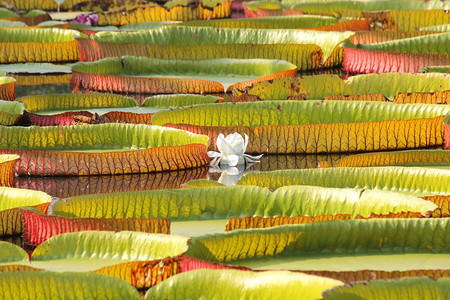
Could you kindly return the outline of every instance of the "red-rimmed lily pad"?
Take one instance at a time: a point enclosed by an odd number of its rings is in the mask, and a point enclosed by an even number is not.
[[[224,59],[195,61],[185,60],[161,60],[142,57],[125,56],[121,58],[107,58],[95,62],[85,63],[81,62],[73,65],[71,84],[76,87],[95,90],[136,93],[219,93],[231,90],[236,87],[244,88],[254,82],[284,77],[291,77],[296,75],[296,67],[288,62],[271,60],[260,60],[256,59],[250,60]]]
[[[210,162],[206,152],[207,137],[176,130],[169,130],[156,126],[125,124],[101,124],[97,125],[50,127],[0,127],[0,134],[4,139],[0,146],[0,153],[11,154],[18,154],[22,157],[16,168],[17,174],[30,175],[85,175],[142,173],[175,170],[204,166]]]

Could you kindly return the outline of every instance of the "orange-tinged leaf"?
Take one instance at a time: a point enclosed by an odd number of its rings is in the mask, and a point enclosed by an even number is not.
[[[33,246],[37,246],[46,240],[56,235],[70,232],[74,232],[90,230],[109,231],[135,231],[151,233],[155,233],[170,234],[170,220],[166,219],[122,219],[100,218],[70,218],[59,216],[50,216],[38,213],[28,209],[21,209],[24,223],[24,242]]]
[[[116,174],[142,173],[166,171],[204,166],[209,162],[209,158],[206,154],[205,144],[190,144],[188,145],[158,147],[133,151],[111,152],[87,153],[89,152],[70,152],[43,150],[0,149],[0,153],[11,154],[17,154],[21,156],[21,160],[16,169],[17,173],[23,175],[36,175],[41,176],[50,175],[54,176],[61,175],[93,175]]]
[[[134,42],[126,43],[113,43],[97,41],[92,39],[78,38],[76,41],[80,50],[80,61],[93,61],[108,57],[120,57],[125,55],[140,56],[149,56],[146,45],[141,43]]]
[[[403,93],[399,93],[394,97],[393,102],[400,103],[416,103],[439,104],[450,104],[450,91],[446,90],[447,91],[429,92],[423,92]]]
[[[358,167],[381,166],[446,166],[450,165],[450,151],[442,150],[412,150],[406,151],[385,152],[361,154],[348,156],[341,159],[335,167]]]
[[[14,175],[15,167],[16,163],[20,160],[20,156],[16,155],[0,155],[0,186],[13,187],[14,187]]]
[[[152,125],[151,117],[152,117],[154,113],[137,113],[127,112],[113,111],[104,114],[100,116],[101,120],[101,122],[110,123],[124,123],[139,124],[143,124]]]
[[[98,26],[112,25],[116,26],[121,25],[125,25],[133,23],[160,21],[178,21],[201,20],[224,18],[231,16],[231,1],[226,1],[212,8],[205,7],[201,4],[195,7],[183,6],[176,6],[168,10],[167,8],[159,6],[139,7],[125,12],[121,11],[107,12],[98,13],[99,20],[98,21]]]
[[[432,202],[439,206],[439,207],[441,210],[441,217],[450,217],[450,195],[445,195],[447,196],[431,196],[421,197],[425,200],[431,201]]]
[[[15,98],[15,88],[16,80],[10,77],[0,77],[0,99],[5,100],[13,101]]]
[[[444,144],[443,135],[444,135],[442,117],[430,118],[394,121],[351,123],[312,124],[304,125],[279,125],[251,127],[221,126],[201,126],[186,124],[164,124],[168,126],[206,135],[210,138],[209,150],[213,150],[219,133],[228,133],[237,132],[241,134],[246,133],[249,137],[247,153],[331,153],[386,150],[419,148]]]

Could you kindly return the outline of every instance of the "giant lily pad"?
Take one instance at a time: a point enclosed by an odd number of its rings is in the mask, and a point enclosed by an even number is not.
[[[260,153],[325,153],[417,148],[443,144],[443,131],[441,119],[450,110],[447,106],[429,105],[399,105],[390,103],[342,101],[328,101],[324,102],[312,101],[264,101],[266,102],[208,104],[157,112],[152,118],[153,124],[168,126],[208,135],[210,139],[210,150],[215,148],[217,136],[221,133],[228,133],[237,132],[250,136],[246,151]],[[417,138],[423,136],[425,127],[428,133],[429,141]]]
[[[141,93],[218,93],[231,90],[236,87],[244,88],[254,82],[283,77],[291,77],[296,75],[296,67],[288,62],[271,60],[245,60],[227,59],[192,61],[188,60],[173,61],[169,60],[161,60],[139,57],[126,56],[121,58],[108,58],[89,63],[80,62],[72,66],[72,77],[71,84],[76,87],[105,91]]]
[[[78,60],[79,56],[78,48],[75,41],[75,37],[79,37],[84,36],[77,31],[52,28],[47,29],[43,28],[35,29],[10,29],[0,28],[0,47],[1,51],[0,62],[3,63],[30,62],[48,62],[71,61]]]
[[[255,185],[275,189],[287,185],[296,185],[300,184],[330,187],[338,187],[365,188],[403,192],[414,194],[427,195],[446,195],[450,194],[450,171],[443,169],[400,167],[379,167],[347,168],[343,167],[341,168],[330,168],[299,170],[284,170],[268,172],[250,173],[243,175],[237,184],[246,185]]]
[[[25,109],[24,105],[20,103],[16,102],[6,101],[0,100],[0,125],[6,126],[10,126],[15,124],[22,116]]]
[[[434,73],[428,74],[383,73],[385,74],[370,74],[353,76],[344,81],[335,75],[306,76],[295,78],[283,78],[253,84],[245,90],[246,94],[258,96],[261,100],[284,100],[304,94],[307,99],[321,99],[327,96],[334,95],[340,95],[381,94],[391,100],[399,93],[430,92],[434,92],[450,90],[450,81],[446,75]],[[243,93],[234,89],[233,94],[238,95]]]
[[[299,70],[320,68],[322,62],[326,66],[339,66],[342,62],[342,54],[338,45],[353,36],[353,32],[326,32],[305,30],[283,29],[243,29],[227,28],[217,29],[206,27],[169,26],[161,28],[131,33],[117,32],[104,32],[93,35],[90,40],[78,39],[81,53],[81,60],[95,60],[111,56],[133,55],[148,56],[156,58],[179,59],[206,59],[227,57],[232,58],[250,58],[283,59],[297,65]]]
[[[105,231],[85,231],[81,232],[67,233],[55,236],[44,242],[35,249],[32,255],[32,266],[41,267],[48,270],[63,271],[73,270],[82,271],[91,271],[99,268],[124,262],[139,261],[145,261],[164,258],[170,256],[177,256],[187,251],[187,246],[188,238],[173,235],[151,234],[139,232],[122,231],[117,233]]]
[[[189,242],[189,248],[186,255],[214,262],[224,262],[262,269],[275,269],[344,271],[370,269],[387,271],[398,270],[425,269],[448,269],[450,265],[442,263],[449,258],[448,235],[445,234],[449,219],[372,219],[370,220],[354,220],[321,222],[296,225],[289,225],[263,229],[239,230],[195,237]]]
[[[0,236],[5,235],[21,234],[23,231],[23,224],[22,215],[18,207],[33,206],[46,210],[51,200],[51,196],[43,192],[5,187],[0,187]]]
[[[294,273],[283,271],[256,272],[233,270],[195,270],[174,276],[166,280],[147,291],[145,299],[197,299],[204,298],[211,299],[217,297],[219,292],[222,298],[235,299],[242,298],[273,299],[314,299],[320,297],[321,292],[333,287],[342,285],[342,281],[299,273]],[[211,288],[213,286],[219,288]]]
[[[19,297],[22,299],[34,299],[43,295],[52,299],[77,298],[83,298],[87,299],[92,298],[125,299],[140,299],[139,295],[136,289],[126,282],[120,279],[97,274],[81,273],[70,272],[65,273],[25,271],[23,272],[6,272],[0,273],[0,297],[7,299],[12,299]],[[26,289],[22,289],[21,286],[26,286]]]
[[[0,76],[0,99],[7,100],[11,101],[15,99],[15,84],[16,80],[12,77]]]
[[[353,155],[341,159],[336,166],[339,167],[358,167],[381,166],[411,166],[434,167],[441,167],[445,168],[450,166],[450,152],[445,150],[413,150],[409,151],[385,152]]]
[[[1,153],[17,154],[21,155],[21,161],[15,170],[20,174],[49,175],[82,175],[142,173],[160,171],[184,169],[206,165],[209,161],[206,151],[207,137],[187,133],[182,131],[172,130],[155,126],[124,124],[102,124],[98,125],[51,127],[18,127],[12,128],[4,127],[0,128],[0,135],[6,138],[0,143]]]
[[[168,218],[172,220],[172,231],[186,236],[206,232],[219,232],[223,231],[228,218],[243,216],[315,216],[327,214],[346,214],[368,216],[372,213],[406,212],[411,211],[424,213],[435,210],[437,206],[432,202],[405,195],[375,191],[364,191],[360,189],[336,189],[301,186],[282,188],[274,192],[256,187],[221,186],[190,189],[168,190],[81,196],[68,199],[67,204],[62,201],[57,202],[53,209],[53,214],[71,217],[120,218]],[[243,197],[246,201],[242,202]]]
[[[446,278],[435,280],[425,277],[419,278],[405,278],[398,280],[392,280],[388,281],[384,280],[379,280],[368,282],[362,282],[343,286],[339,286],[323,293],[323,300],[344,299],[342,298],[351,299],[361,298],[368,299],[378,299],[382,298],[387,299],[398,299],[412,297],[419,299],[426,299],[431,297],[434,299],[445,299],[449,297],[450,279]]]
[[[16,155],[0,155],[0,186],[13,187],[14,185],[14,174],[15,166],[17,162],[20,158],[20,156]]]

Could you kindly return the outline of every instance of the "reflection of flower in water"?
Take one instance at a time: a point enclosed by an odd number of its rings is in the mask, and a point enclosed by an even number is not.
[[[76,19],[71,22],[74,23],[79,23],[84,24],[90,26],[96,25],[98,21],[98,16],[95,14],[87,15],[79,14],[76,18]]]
[[[227,186],[236,185],[240,177],[246,173],[248,173],[246,170],[251,167],[254,163],[249,163],[245,165],[243,165],[243,164],[232,167],[227,166],[211,167],[209,171],[209,173],[221,173],[221,175],[218,181],[220,183]],[[255,171],[251,171],[249,172],[253,172]]]
[[[217,142],[217,147],[220,152],[212,151],[208,151],[208,157],[212,158],[211,165],[216,166],[222,163],[231,167],[233,167],[247,163],[253,163],[257,162],[263,155],[255,156],[251,156],[245,153],[248,143],[248,137],[244,132],[244,139],[239,133],[235,133],[231,134],[226,137],[221,133],[217,136],[216,144]]]

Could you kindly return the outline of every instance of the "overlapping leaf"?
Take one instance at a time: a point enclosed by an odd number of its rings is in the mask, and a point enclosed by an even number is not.
[[[450,171],[443,169],[395,167],[381,167],[347,168],[329,168],[302,170],[284,170],[267,172],[249,173],[242,176],[238,183],[241,185],[253,185],[265,187],[273,189],[288,185],[312,185],[328,187],[353,188],[364,188],[394,191],[427,195],[446,195],[450,194]]]
[[[7,187],[13,187],[14,185],[14,174],[15,166],[17,162],[20,158],[20,156],[16,155],[0,155],[0,187],[6,186]]]
[[[170,256],[176,256],[184,253],[187,249],[188,238],[173,235],[151,234],[139,232],[122,231],[117,233],[106,231],[85,231],[81,232],[75,232],[58,235],[51,238],[39,245],[34,251],[32,255],[32,261],[37,266],[42,266],[47,269],[68,270],[71,264],[74,265],[78,262],[81,268],[86,271],[96,270],[98,268],[119,263],[134,261],[146,261],[164,258]],[[53,265],[52,262],[57,263]]]
[[[369,220],[357,220],[335,221],[283,226],[264,229],[240,230],[195,237],[189,243],[189,249],[186,255],[216,262],[231,262],[245,264],[259,261],[261,266],[269,262],[270,257],[284,259],[290,256],[299,260],[312,259],[319,254],[323,257],[329,257],[340,253],[350,255],[356,259],[356,255],[376,254],[380,257],[392,255],[410,253],[442,253],[441,258],[449,251],[448,242],[445,232],[448,219],[373,219]]]
[[[67,218],[59,216],[47,216],[30,209],[22,209],[21,211],[24,222],[24,242],[31,245],[36,246],[55,235],[71,232],[76,232],[89,230],[112,231],[123,231],[125,230],[141,232],[170,234],[170,221],[166,219],[119,219],[97,218]]]
[[[244,216],[315,216],[327,214],[346,214],[368,216],[373,213],[405,212],[409,211],[425,213],[434,210],[438,207],[431,202],[422,200],[412,196],[378,191],[364,191],[360,189],[336,189],[304,186],[288,187],[281,188],[274,192],[257,187],[232,186],[228,187],[220,186],[190,189],[167,190],[80,196],[69,199],[67,203],[61,201],[55,204],[53,210],[53,214],[71,217],[126,218],[168,218],[173,220],[217,219]]]
[[[64,273],[58,272],[45,272],[25,271],[23,272],[6,272],[0,273],[0,296],[4,299],[14,299],[18,297],[21,299],[35,299],[44,295],[52,299],[77,298],[92,298],[127,299],[140,299],[139,295],[136,289],[121,279],[97,274],[68,272]],[[20,288],[24,286],[28,288]]]
[[[433,166],[438,167],[440,166],[444,167],[450,165],[450,152],[443,150],[414,150],[410,151],[386,152],[353,155],[342,158],[336,166],[339,167],[359,167],[382,166]]]
[[[187,299],[212,298],[217,297],[219,292],[221,297],[230,299],[245,298],[272,299],[311,299],[320,297],[321,292],[332,287],[342,285],[341,281],[299,273],[293,273],[284,271],[257,272],[233,270],[196,270],[174,276],[164,281],[147,291],[145,299]],[[215,285],[219,288],[210,288]]]
[[[8,242],[0,241],[0,264],[11,263],[19,263],[28,262],[29,260],[28,254],[22,249],[20,247]]]
[[[78,60],[79,56],[78,48],[75,41],[75,37],[79,37],[84,36],[77,31],[53,28],[25,29],[0,28],[0,47],[1,51],[0,60],[1,63],[32,62],[48,62],[71,61]]]
[[[16,173],[23,174],[48,175],[85,175],[142,173],[166,170],[175,170],[202,166],[208,163],[209,159],[206,154],[207,137],[154,126],[127,124],[102,124],[98,125],[51,127],[16,127],[12,128],[4,127],[0,128],[0,136],[4,137],[0,145],[1,153],[13,153],[21,155],[21,160],[16,169]]]
[[[138,103],[134,99],[112,94],[48,94],[44,95],[37,95],[18,98],[17,101],[23,102],[25,104],[27,111],[35,113],[35,112],[50,111],[73,110],[79,110],[92,108],[109,107],[137,107]]]
[[[7,100],[11,101],[15,99],[15,85],[16,81],[14,78],[10,77],[9,77],[4,76],[0,77],[0,99]]]
[[[152,118],[154,124],[161,125],[168,123],[182,123],[205,126],[249,126],[272,125],[296,125],[334,123],[368,122],[397,120],[408,120],[424,118],[432,118],[445,115],[450,111],[450,107],[433,105],[410,105],[406,104],[401,106],[390,103],[368,103],[349,101],[328,101],[324,102],[316,101],[272,101],[268,102],[207,104],[173,110],[158,111]]]
[[[144,6],[129,10],[124,14],[122,11],[104,12],[98,14],[99,17],[98,24],[102,26],[109,25],[125,25],[133,23],[157,21],[178,21],[203,20],[229,17],[231,13],[231,1],[225,1],[211,8],[198,3],[195,7],[185,6],[176,6],[170,9],[159,6]]]
[[[15,102],[7,101],[0,100],[0,125],[5,126],[10,126],[15,124],[22,116],[25,109],[25,107],[23,104]]]
[[[383,298],[388,299],[414,298],[419,299],[437,299],[442,300],[447,299],[450,295],[449,291],[450,285],[450,279],[444,278],[436,280],[425,277],[418,278],[405,278],[397,280],[392,280],[388,281],[382,280],[378,280],[367,282],[356,283],[348,285],[336,287],[322,294],[324,300],[342,299],[342,297],[349,299],[354,299],[363,297],[365,299],[378,299]]]
[[[217,93],[232,89],[236,87],[243,88],[255,82],[277,78],[295,76],[297,67],[287,62],[281,61],[256,59],[248,60],[226,59],[193,61],[189,60],[161,60],[142,57],[127,56],[120,58],[106,58],[99,61],[87,63],[80,62],[72,66],[73,71],[71,84],[76,87],[98,90],[104,90],[120,92],[145,93]],[[210,80],[217,78],[222,82]],[[242,68],[243,63],[246,67]]]
[[[217,96],[207,95],[208,96],[189,94],[178,94],[174,95],[158,95],[146,98],[142,106],[146,107],[147,106],[172,107],[176,107],[193,105],[197,104],[214,103],[219,102],[219,100],[223,98]]]
[[[91,39],[98,42],[121,43],[140,43],[148,45],[156,44],[161,45],[186,46],[207,45],[228,45],[232,44],[277,45],[313,44],[319,46],[323,53],[323,62],[326,62],[332,53],[340,43],[352,37],[354,33],[350,32],[327,32],[291,29],[242,29],[228,28],[218,29],[206,27],[170,26],[166,27],[131,33],[117,32],[104,32],[93,35]],[[86,53],[98,51],[93,48],[89,48],[84,51],[82,46],[81,51]],[[102,54],[98,53],[96,59],[103,58]]]

